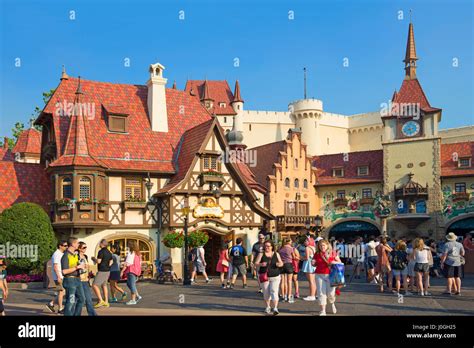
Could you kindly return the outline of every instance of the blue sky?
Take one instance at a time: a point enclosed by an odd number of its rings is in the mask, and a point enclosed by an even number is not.
[[[276,1],[225,0],[155,1],[38,1],[0,0],[0,136],[11,134],[10,129],[16,121],[27,122],[35,106],[42,106],[42,92],[58,86],[62,63],[70,75],[93,80],[139,84],[146,83],[148,65],[158,61],[164,65],[170,88],[174,79],[182,90],[187,79],[227,79],[233,88],[235,79],[239,79],[246,109],[273,110],[286,110],[288,103],[303,96],[303,66],[308,68],[308,96],[323,100],[325,112],[352,114],[379,110],[380,104],[389,100],[395,89],[399,89],[404,75],[403,64],[409,20],[409,9],[412,9],[418,60],[418,77],[432,106],[443,108],[442,129],[474,124],[473,51],[473,2],[469,0],[433,1],[363,1]],[[124,58],[129,58],[132,66],[124,67]],[[15,58],[21,58],[21,67],[15,67]],[[343,67],[343,58],[349,58],[349,67]],[[240,67],[234,67],[234,58],[240,59]],[[459,67],[453,67],[453,58],[458,59]],[[399,10],[404,11],[404,20],[399,19]],[[70,20],[70,11],[75,11],[75,20]],[[294,11],[294,20],[289,20],[289,11]],[[184,20],[179,20],[180,10],[184,11]]]

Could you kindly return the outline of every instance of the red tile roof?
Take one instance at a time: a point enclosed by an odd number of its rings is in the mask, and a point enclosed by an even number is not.
[[[234,97],[228,84],[227,80],[207,80],[207,84],[208,92],[209,96],[214,102],[214,106],[210,110],[211,114],[222,115],[234,115],[236,114],[234,110],[231,105],[232,100],[233,101]],[[206,80],[188,80],[185,87],[185,91],[189,94],[192,88],[195,95],[194,97],[199,100],[203,99],[204,91],[204,84]],[[219,105],[222,101],[226,105],[223,109]]]
[[[147,171],[174,172],[174,167],[172,161],[174,153],[184,132],[210,119],[211,115],[207,112],[198,99],[190,96],[187,92],[170,89],[166,89],[166,94],[169,132],[152,132],[147,109],[147,87],[143,85],[118,84],[85,80],[81,79],[81,86],[83,93],[81,100],[89,109],[90,113],[95,112],[92,116],[88,114],[83,121],[76,122],[76,117],[61,116],[56,110],[61,104],[74,102],[78,79],[74,78],[63,79],[43,111],[42,117],[48,117],[47,113],[53,116],[58,155],[58,160],[51,165],[70,165],[74,162],[79,165],[90,165],[95,161],[113,170],[125,170],[130,169]],[[128,113],[128,134],[110,133],[107,127],[106,110],[110,112]],[[84,143],[85,138],[89,156],[83,154],[79,156],[72,156],[76,148],[84,153]],[[75,141],[76,133],[80,136],[80,144]],[[40,117],[39,124],[43,122]]]
[[[250,149],[248,151],[255,151],[256,155],[256,166],[252,169],[255,174],[255,178],[258,183],[264,187],[268,189],[268,185],[267,176],[274,174],[273,166],[275,163],[279,163],[279,159],[280,151],[285,151],[285,145],[286,141],[284,140],[271,143],[267,144]]]
[[[41,132],[31,127],[30,129],[22,131],[19,136],[17,142],[12,151],[14,153],[25,153],[40,154],[41,150]]]
[[[314,156],[313,159],[313,166],[317,168],[317,179],[316,186],[330,185],[353,184],[357,184],[383,181],[383,150],[374,150],[368,151],[352,152],[348,153],[348,161],[344,161],[344,153],[337,154]],[[357,176],[357,167],[367,165],[369,166],[369,176]],[[332,172],[333,168],[344,168],[344,177],[341,178],[332,176]]]
[[[53,196],[50,179],[43,166],[39,164],[23,163],[14,162],[10,155],[4,153],[0,162],[0,212],[16,203],[23,202],[32,202],[41,205],[49,215],[49,208],[48,203],[53,200]]]
[[[464,142],[448,144],[441,144],[441,176],[444,177],[467,176],[474,176],[474,161],[473,157],[474,151],[474,141],[470,142]],[[464,157],[471,157],[471,168],[459,168],[458,163],[455,159],[463,158]]]
[[[395,92],[392,98],[392,104],[397,104],[412,103],[419,104],[422,111],[427,112],[432,112],[442,110],[437,108],[431,107],[431,106],[417,78],[413,79],[404,79],[399,92]]]

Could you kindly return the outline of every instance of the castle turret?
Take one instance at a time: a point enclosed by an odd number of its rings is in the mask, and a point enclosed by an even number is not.
[[[323,112],[323,104],[321,100],[313,99],[301,99],[293,102],[289,104],[289,111],[294,119],[296,127],[300,129],[302,133],[302,140],[307,146],[308,155],[316,155],[320,153],[319,144],[320,139],[319,122]]]

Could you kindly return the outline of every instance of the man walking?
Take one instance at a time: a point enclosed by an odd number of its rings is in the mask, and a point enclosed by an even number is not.
[[[63,286],[66,291],[66,302],[64,312],[64,316],[80,316],[81,314],[82,308],[85,302],[85,297],[80,279],[80,270],[85,268],[85,264],[79,264],[79,258],[76,252],[78,248],[79,243],[78,239],[74,237],[70,237],[67,243],[68,247],[61,259],[61,266],[63,278]]]
[[[259,293],[262,293],[262,288],[259,280],[257,276],[256,277],[258,270],[256,266],[255,266],[254,262],[259,253],[263,253],[264,249],[265,236],[261,233],[258,236],[258,241],[253,245],[251,254],[250,259],[250,263],[252,270],[252,274],[254,274],[254,279],[257,279],[257,281],[259,288]]]
[[[441,257],[441,268],[444,272],[445,276],[447,279],[447,291],[443,294],[453,295],[452,289],[454,289],[454,295],[461,295],[461,258],[465,255],[465,251],[463,245],[456,241],[457,237],[453,232],[447,233],[446,239],[449,241],[445,244],[443,254]]]
[[[104,239],[102,239],[99,245],[101,249],[99,250],[97,258],[91,258],[98,266],[98,271],[94,279],[93,285],[92,287],[98,299],[98,301],[94,308],[106,307],[110,306],[108,302],[108,290],[107,285],[110,274],[110,270],[113,263],[113,258],[112,254],[108,249],[108,242]],[[101,296],[100,286],[103,291],[104,297]]]
[[[56,302],[58,306],[58,314],[64,314],[63,301],[65,290],[63,286],[63,277],[61,267],[61,260],[64,253],[68,246],[67,241],[61,240],[57,245],[57,250],[53,254],[51,259],[52,269],[52,277],[55,284],[57,293],[53,299],[47,304],[47,308],[54,314],[55,308],[54,303]]]
[[[235,282],[239,274],[242,276],[243,288],[247,288],[247,276],[248,258],[246,250],[242,245],[242,238],[237,238],[236,245],[231,248],[230,257],[232,265],[232,277],[231,288],[234,288]]]

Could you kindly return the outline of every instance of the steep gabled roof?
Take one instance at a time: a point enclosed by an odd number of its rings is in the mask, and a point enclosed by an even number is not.
[[[255,178],[258,183],[264,187],[268,188],[268,183],[267,179],[268,175],[273,175],[274,171],[273,166],[274,164],[279,162],[279,158],[280,152],[285,150],[286,140],[274,142],[249,149],[249,151],[255,151],[256,155],[256,166],[252,169],[255,174]]]
[[[194,97],[201,100],[205,90],[204,85],[206,84],[208,89],[207,94],[207,98],[213,100],[214,102],[213,108],[210,109],[211,114],[222,115],[234,115],[236,114],[234,110],[231,105],[231,103],[234,99],[232,92],[226,80],[188,80],[185,87],[185,91],[189,94],[192,88],[194,93]],[[225,107],[220,107],[220,103],[225,103]]]
[[[314,156],[313,159],[313,164],[317,169],[317,186],[332,185],[370,183],[383,181],[383,150],[373,150],[371,151],[364,151],[348,153],[347,161],[344,161],[346,154],[341,153],[328,155]],[[369,176],[357,176],[357,166],[369,166]],[[334,177],[332,172],[334,168],[344,168],[344,177]]]
[[[21,153],[40,154],[41,150],[41,132],[33,128],[31,128],[21,132],[18,138],[17,142],[12,151],[14,153]]]
[[[49,213],[48,203],[53,200],[51,181],[43,166],[38,164],[14,162],[10,151],[0,151],[0,212],[16,203],[23,202],[32,202],[40,205]]]
[[[448,144],[441,144],[441,176],[444,177],[472,176],[474,176],[474,141],[469,142],[464,142]],[[471,158],[471,168],[459,168],[457,159],[466,157]]]
[[[169,132],[156,132],[152,131],[147,108],[148,86],[100,82],[81,79],[81,101],[90,113],[83,119],[82,126],[74,117],[62,116],[57,112],[60,107],[74,102],[78,79],[70,78],[62,80],[36,123],[42,124],[47,117],[52,117],[54,125],[58,160],[51,165],[73,165],[72,157],[77,165],[92,165],[91,159],[99,164],[112,170],[129,170],[173,173],[175,169],[173,165],[173,156],[182,136],[185,131],[211,119],[211,115],[201,104],[198,98],[192,97],[187,92],[171,89],[166,89],[166,97]],[[116,133],[108,131],[107,122],[107,113],[118,113],[127,115],[128,123],[128,133]],[[75,154],[70,149],[76,147],[73,129],[78,129],[82,138],[86,139],[89,157]]]
[[[392,99],[392,104],[402,104],[409,103],[414,104],[414,103],[419,105],[421,110],[428,113],[437,111],[442,110],[431,106],[418,80],[419,79],[410,79],[412,80],[404,79],[399,92],[395,92]]]

